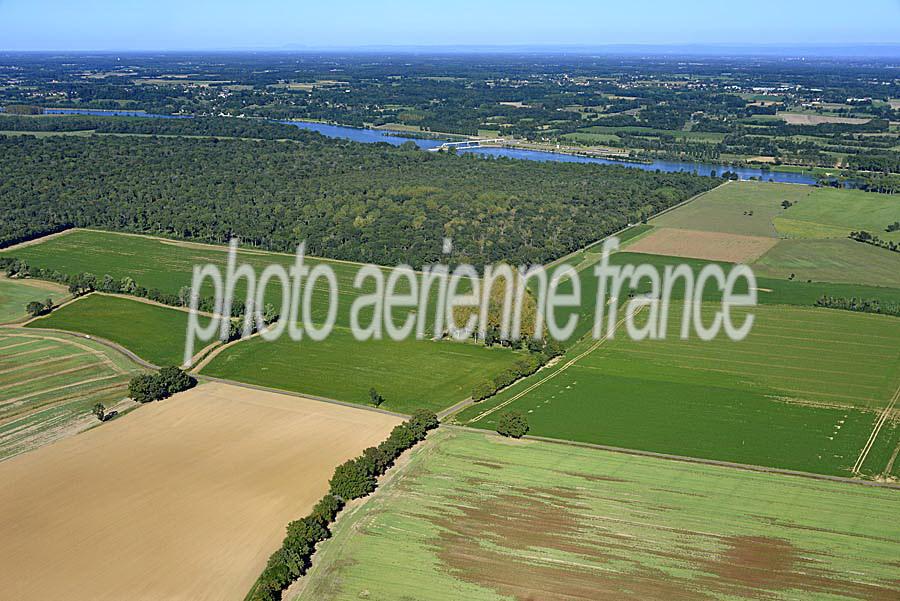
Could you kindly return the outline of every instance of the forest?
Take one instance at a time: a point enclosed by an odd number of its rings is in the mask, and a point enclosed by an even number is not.
[[[292,128],[292,140],[146,136],[58,136],[0,135],[0,196],[5,200],[0,222],[0,247],[71,227],[90,227],[222,244],[237,235],[245,245],[290,253],[302,239],[310,255],[384,264],[408,263],[416,267],[435,262],[483,264],[502,260],[517,264],[550,261],[721,183],[720,179],[684,173],[647,172],[623,167],[572,163],[543,163],[421,151],[411,144],[398,148],[385,144],[364,144],[332,139]],[[189,128],[194,120],[145,120],[161,128]],[[453,254],[442,254],[443,238],[453,238]]]

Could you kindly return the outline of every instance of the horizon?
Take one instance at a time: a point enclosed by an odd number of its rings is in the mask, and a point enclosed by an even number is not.
[[[430,6],[425,10],[409,0],[395,0],[377,5],[351,0],[341,6],[340,14],[328,6],[293,5],[277,0],[265,0],[250,7],[235,0],[197,2],[186,5],[167,0],[121,4],[106,0],[94,0],[77,7],[57,0],[47,1],[39,12],[22,0],[0,0],[0,36],[4,40],[1,52],[175,52],[411,50],[490,48],[513,51],[550,50],[600,51],[611,48],[742,48],[742,55],[748,50],[805,48],[860,49],[879,47],[900,55],[900,1],[874,0],[865,12],[846,13],[846,6],[833,0],[815,2],[803,0],[786,7],[773,0],[759,0],[752,9],[736,9],[711,0],[699,0],[686,7],[655,1],[639,13],[630,7],[575,0],[550,6],[535,0],[512,3],[506,0],[488,5],[465,0],[452,6]]]

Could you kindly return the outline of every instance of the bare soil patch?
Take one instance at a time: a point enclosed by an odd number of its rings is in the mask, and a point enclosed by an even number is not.
[[[817,125],[826,123],[845,124],[861,124],[868,123],[871,119],[862,118],[842,117],[812,114],[792,113],[781,113],[779,116],[787,123],[793,125]]]
[[[632,252],[740,263],[748,263],[760,257],[777,244],[778,240],[774,238],[705,231],[668,228],[659,228],[629,246],[628,251]]]
[[[282,538],[288,521],[304,515],[323,494],[335,466],[385,438],[400,419],[388,415],[213,382],[145,407],[77,436],[0,463],[0,566],[0,589],[5,597],[22,601],[56,599],[79,601],[241,600]]]

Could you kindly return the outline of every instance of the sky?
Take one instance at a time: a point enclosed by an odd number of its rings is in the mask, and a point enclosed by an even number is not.
[[[250,49],[291,50],[380,46],[599,46],[617,44],[675,45],[688,44],[795,45],[900,44],[900,0],[864,0],[853,3],[829,0],[759,0],[726,2],[722,0],[515,0],[362,0],[257,0],[252,2],[233,0],[0,0],[0,51],[41,50],[231,50]]]

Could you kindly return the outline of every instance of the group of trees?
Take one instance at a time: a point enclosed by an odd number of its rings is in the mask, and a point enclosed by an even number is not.
[[[246,245],[290,253],[305,238],[309,255],[386,264],[408,263],[415,267],[438,262],[483,264],[503,260],[514,264],[545,263],[717,185],[715,180],[684,173],[662,173],[595,164],[549,163],[459,156],[330,139],[297,130],[298,140],[290,143],[269,140],[163,137],[0,136],[0,194],[4,199],[4,218],[0,220],[0,247],[78,225],[223,244],[236,234]],[[442,239],[453,237],[453,253],[447,257],[443,252]],[[195,119],[177,120],[178,127],[189,128]],[[149,123],[170,123],[175,120],[145,120]]]
[[[128,393],[129,397],[138,402],[145,403],[164,399],[174,394],[194,387],[197,382],[195,378],[175,366],[161,368],[157,373],[147,373],[136,376],[129,382]]]
[[[857,312],[872,313],[896,316],[900,317],[900,303],[883,302],[877,299],[866,299],[854,297],[835,297],[824,295],[816,301],[816,306]]]
[[[426,438],[428,432],[439,425],[436,415],[420,409],[414,413],[409,420],[395,427],[388,438],[376,447],[369,447],[358,457],[339,465],[329,483],[329,492],[315,506],[310,515],[290,523],[281,547],[270,558],[264,570],[247,597],[249,601],[276,601],[281,599],[282,592],[308,569],[317,544],[330,536],[329,527],[346,502],[372,493],[377,485],[377,481],[403,452]]]
[[[53,310],[55,306],[51,298],[48,298],[44,301],[32,301],[26,304],[26,312],[33,317],[36,317],[48,314]]]

